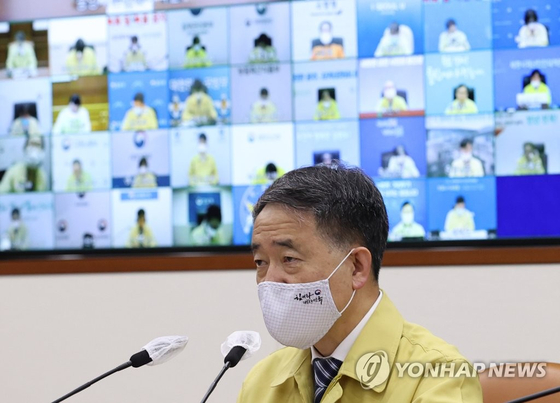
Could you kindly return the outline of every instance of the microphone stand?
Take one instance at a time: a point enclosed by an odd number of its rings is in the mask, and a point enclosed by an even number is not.
[[[225,363],[220,372],[213,382],[201,401],[201,403],[205,403],[208,399],[209,397],[216,387],[218,383],[225,373],[230,367],[230,363],[229,361]]]
[[[538,399],[555,393],[559,393],[560,391],[560,387],[550,389],[546,390],[527,396],[513,400],[507,403],[523,403]]]
[[[115,373],[130,367],[132,366],[132,362],[128,361],[94,379],[79,387],[69,393],[51,403],[59,403],[89,387],[99,381]]]

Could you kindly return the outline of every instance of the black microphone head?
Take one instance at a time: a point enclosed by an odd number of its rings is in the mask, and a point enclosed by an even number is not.
[[[232,368],[236,366],[239,362],[247,350],[245,347],[241,346],[237,345],[239,346],[234,346],[229,352],[224,359],[224,363],[228,363],[229,361],[229,367]]]
[[[130,363],[131,361],[133,367],[136,368],[140,367],[149,363],[152,362],[152,358],[151,358],[146,350],[141,350],[140,352],[133,354],[130,358]]]

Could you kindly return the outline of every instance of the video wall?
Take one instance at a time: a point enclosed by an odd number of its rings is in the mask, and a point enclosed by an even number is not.
[[[15,0],[9,0],[0,15],[0,130],[0,250],[53,250],[108,248],[187,247],[248,245],[252,231],[252,209],[259,197],[274,180],[296,167],[341,162],[363,168],[382,192],[390,218],[390,242],[411,242],[560,237],[560,217],[552,213],[560,198],[560,2],[554,0],[346,0],[248,2],[221,0],[209,2],[157,1],[147,12],[106,13],[111,2],[63,0],[56,8],[39,4],[28,21]]]

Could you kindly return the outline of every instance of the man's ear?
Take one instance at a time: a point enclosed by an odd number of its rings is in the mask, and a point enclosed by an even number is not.
[[[352,274],[353,288],[357,290],[363,287],[368,281],[372,281],[371,276],[373,275],[372,270],[372,257],[370,252],[367,248],[363,247],[358,247],[353,250],[352,256],[354,265],[354,270]]]

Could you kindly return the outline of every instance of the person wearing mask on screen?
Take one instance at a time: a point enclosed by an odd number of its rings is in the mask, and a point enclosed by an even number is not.
[[[323,21],[319,27],[319,38],[312,41],[312,51],[311,60],[322,60],[341,59],[345,57],[344,50],[342,43],[342,38],[333,38],[333,26],[331,22],[327,21]]]
[[[253,103],[251,111],[251,123],[269,123],[278,121],[278,116],[277,109],[275,105],[269,98],[269,93],[267,88],[262,88],[260,91],[260,95],[259,100]]]
[[[546,94],[546,102],[544,103],[546,106],[550,106],[552,102],[551,92],[549,87],[544,83],[544,77],[540,70],[536,69],[531,72],[530,79],[530,83],[524,87],[523,92],[525,94]]]
[[[270,161],[266,166],[261,168],[257,170],[255,178],[253,181],[253,184],[260,185],[266,185],[270,184],[280,177],[285,174],[285,171],[274,163]]]
[[[147,64],[145,52],[141,48],[137,36],[132,36],[130,45],[125,54],[123,62],[123,70],[128,72],[135,71],[145,71],[147,68]]]
[[[10,250],[24,250],[28,249],[29,240],[28,237],[28,229],[24,222],[22,221],[20,211],[18,208],[13,208],[11,212],[11,221],[8,228],[7,233],[7,238],[10,244]]]
[[[478,113],[478,108],[474,101],[469,98],[469,88],[465,85],[461,84],[456,88],[455,93],[455,98],[449,106],[445,109],[445,114],[449,115],[462,114],[474,114]]]
[[[67,182],[66,189],[67,192],[85,192],[90,191],[93,187],[93,182],[91,177],[88,173],[83,170],[81,160],[77,159],[72,162],[72,173]]]
[[[229,242],[222,226],[222,216],[221,209],[218,205],[210,204],[208,207],[201,224],[194,228],[191,233],[191,242],[193,246],[204,246],[227,245]]]
[[[412,31],[408,26],[394,22],[389,25],[389,27],[385,29],[384,33],[375,51],[374,55],[375,57],[398,56],[412,55],[414,52],[414,39]]]
[[[78,39],[75,44],[70,50],[67,55],[65,65],[67,74],[72,75],[84,76],[101,74],[98,66],[97,57],[94,49],[90,46],[86,46],[85,42],[81,39]]]
[[[144,94],[139,92],[134,95],[132,108],[128,110],[122,124],[121,130],[126,131],[141,131],[158,129],[158,121],[156,113],[154,109],[146,105],[145,102]]]
[[[440,34],[439,41],[439,51],[443,53],[460,52],[465,52],[469,51],[471,47],[466,34],[458,29],[455,20],[449,19],[446,23],[446,30]]]
[[[406,100],[401,96],[397,94],[397,90],[395,85],[393,81],[387,81],[383,88],[383,93],[381,98],[378,102],[376,109],[378,113],[383,114],[388,114],[397,113],[408,110],[408,106]]]
[[[391,241],[399,241],[413,238],[417,239],[426,237],[425,229],[415,221],[415,213],[413,205],[406,200],[401,207],[400,217],[401,221],[396,225],[390,233],[388,239]]]
[[[334,402],[387,403],[436,402],[459,403],[482,403],[482,389],[473,367],[456,348],[420,326],[405,320],[384,289],[380,288],[380,271],[387,242],[389,225],[383,197],[369,176],[360,169],[338,165],[334,168],[319,165],[292,170],[272,184],[262,195],[253,209],[254,224],[251,245],[256,271],[257,290],[265,325],[271,336],[284,347],[258,362],[247,376],[238,395],[237,403]],[[414,363],[424,364],[419,372],[396,371],[395,364]],[[422,376],[422,369],[447,367],[436,376]],[[451,367],[468,369],[462,373],[454,371]]]
[[[6,66],[8,77],[18,77],[37,76],[37,60],[34,48],[34,44],[30,41],[26,41],[26,37],[24,31],[18,31],[15,35],[15,41],[8,45],[8,51],[6,63]]]
[[[31,115],[31,112],[29,104],[23,104],[20,109],[17,117],[11,124],[9,132],[11,136],[40,136],[41,132],[40,125],[38,119]]]
[[[153,188],[157,187],[157,178],[155,174],[149,171],[147,157],[142,157],[139,162],[138,172],[135,176],[133,180],[132,187],[135,188]]]
[[[195,79],[190,89],[190,93],[185,102],[185,108],[182,115],[183,124],[196,126],[215,125],[217,121],[218,115],[212,99],[207,93],[207,89],[200,79]]]
[[[187,47],[185,55],[184,68],[190,68],[211,67],[212,63],[207,54],[206,47],[201,44],[200,36],[194,36],[191,46]]]
[[[193,158],[190,163],[189,172],[189,185],[193,186],[206,185],[217,185],[219,182],[219,176],[216,162],[213,156],[208,153],[208,140],[205,133],[200,133],[198,140],[198,144],[197,148],[198,152]]]
[[[314,116],[314,120],[335,120],[340,119],[340,114],[337,102],[331,94],[331,91],[328,89],[320,90],[320,99],[317,105],[316,111]]]
[[[178,127],[181,123],[181,118],[184,108],[185,104],[181,100],[179,94],[173,94],[171,101],[168,106],[168,108],[171,118],[171,127]]]
[[[528,142],[523,145],[523,154],[518,160],[516,169],[514,173],[516,175],[540,175],[545,174],[545,170],[539,151],[535,147],[533,143]]]
[[[144,209],[139,209],[137,212],[137,219],[136,223],[131,230],[128,240],[125,247],[132,248],[145,248],[158,246],[156,240],[150,227],[146,223],[146,214]]]
[[[275,48],[272,44],[272,40],[269,36],[263,33],[255,40],[255,45],[251,52],[249,56],[249,63],[267,63],[278,62],[277,53]]]
[[[328,166],[332,166],[335,161],[333,158],[333,154],[330,152],[325,152],[321,154],[319,164],[325,165]]]
[[[483,165],[481,160],[473,156],[473,143],[471,139],[463,139],[460,144],[459,157],[453,160],[448,177],[460,178],[458,177],[482,177],[485,173]]]
[[[455,203],[454,207],[447,213],[445,220],[444,228],[446,232],[462,232],[473,231],[475,230],[474,213],[470,211],[466,208],[465,198],[462,196],[458,196]]]
[[[399,145],[394,149],[394,154],[389,158],[387,168],[380,168],[379,172],[381,177],[400,178],[416,178],[420,176],[420,173],[413,159],[407,153],[403,145]]]
[[[545,47],[549,46],[549,36],[547,27],[538,22],[538,17],[536,11],[532,9],[528,9],[525,13],[524,20],[524,24],[520,29],[518,35],[515,39],[519,48],[534,47]]]
[[[88,133],[92,131],[89,112],[85,107],[81,106],[81,99],[78,94],[74,94],[70,97],[68,106],[62,109],[57,118],[52,130],[52,134],[75,134]]]
[[[27,137],[24,147],[24,156],[23,161],[15,163],[5,172],[0,183],[0,193],[44,192],[48,190],[48,178],[42,166],[45,159],[45,154],[43,138],[38,136]]]
[[[89,233],[84,233],[82,237],[82,249],[94,249],[95,247],[94,237],[93,234]]]

